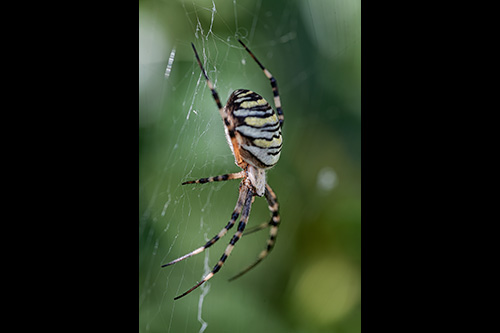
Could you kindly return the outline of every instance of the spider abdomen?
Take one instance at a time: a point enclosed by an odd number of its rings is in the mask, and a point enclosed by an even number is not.
[[[240,89],[233,92],[228,101],[226,108],[229,117],[233,120],[236,136],[239,146],[239,151],[242,158],[248,163],[256,167],[265,169],[270,168],[278,162],[282,146],[281,126],[277,114],[267,101],[260,95],[252,91],[244,89]]]

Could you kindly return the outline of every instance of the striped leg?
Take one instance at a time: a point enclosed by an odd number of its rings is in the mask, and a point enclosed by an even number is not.
[[[266,184],[265,196],[268,202],[268,207],[272,214],[270,222],[266,224],[263,224],[249,231],[252,232],[257,231],[269,226],[271,227],[270,232],[270,236],[268,240],[266,249],[262,251],[259,255],[257,260],[246,268],[236,275],[229,279],[229,282],[243,275],[253,268],[258,264],[264,259],[266,258],[269,253],[273,248],[275,243],[279,224],[280,224],[279,205],[275,194],[268,184]]]
[[[245,171],[241,171],[237,173],[227,174],[222,175],[213,177],[203,178],[197,180],[187,181],[182,183],[182,185],[191,184],[201,184],[218,181],[224,181],[228,180],[244,178],[245,176]]]
[[[221,113],[222,118],[224,118],[224,114],[223,107],[220,101],[218,94],[209,78],[201,62],[195,47],[193,43],[191,43],[193,49],[198,63],[205,78],[208,86],[212,93],[212,95],[219,109],[220,115]]]
[[[238,39],[240,43],[257,63],[271,83],[272,89],[273,90],[274,102],[280,123],[281,128],[282,127],[284,122],[284,117],[283,112],[281,107],[281,103],[278,90],[277,81],[272,75],[261,63],[255,56],[242,41]]]
[[[162,267],[166,267],[174,264],[204,251],[204,250],[212,245],[227,233],[227,231],[233,227],[247,199],[247,195],[248,195],[247,191],[240,190],[240,192],[238,200],[230,220],[226,226],[216,235],[204,245],[193,251],[170,262],[161,266]]]
[[[191,43],[194,52],[198,63],[201,70],[206,80],[208,86],[216,103],[223,121],[224,125],[227,130],[227,136],[228,134],[233,148],[232,150],[235,157],[236,164],[240,167],[244,169],[246,166],[246,164],[240,155],[238,147],[239,145],[236,138],[234,130],[234,124],[230,120],[225,110],[220,101],[219,95],[218,94],[208,76],[201,62],[195,47],[193,43]]]
[[[242,186],[243,196],[245,197],[239,225],[237,231],[232,238],[229,244],[226,248],[223,255],[210,273],[206,275],[203,279],[190,289],[182,294],[174,298],[175,301],[180,298],[185,296],[194,290],[213,277],[220,269],[229,255],[232,251],[236,242],[241,238],[249,217],[252,200],[254,194],[247,186]]]

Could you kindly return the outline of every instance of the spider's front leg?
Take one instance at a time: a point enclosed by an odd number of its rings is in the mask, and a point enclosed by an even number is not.
[[[210,273],[206,275],[203,279],[190,289],[182,294],[174,298],[175,301],[180,298],[185,296],[194,290],[213,277],[220,269],[232,251],[236,242],[240,239],[242,235],[248,221],[249,216],[254,194],[250,188],[243,183],[240,189],[240,198],[244,196],[244,202],[241,214],[241,218],[238,227],[237,231],[232,238],[229,244],[226,248],[223,255],[221,257]]]
[[[183,256],[180,257],[168,263],[161,266],[163,268],[174,264],[202,252],[206,249],[211,246],[226,234],[228,230],[233,227],[240,214],[245,202],[247,193],[240,188],[240,192],[238,200],[230,220],[226,226],[216,235],[211,239],[204,245]]]
[[[268,203],[268,207],[272,215],[270,222],[261,225],[249,231],[245,235],[265,228],[270,227],[269,237],[266,248],[259,255],[257,260],[246,268],[236,275],[229,279],[229,282],[243,275],[253,268],[258,264],[264,259],[265,259],[270,252],[273,248],[275,244],[278,231],[278,227],[280,223],[279,206],[276,195],[268,184],[266,184],[265,196]]]

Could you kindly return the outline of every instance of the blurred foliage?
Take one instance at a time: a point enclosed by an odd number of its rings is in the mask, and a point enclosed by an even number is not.
[[[361,324],[361,114],[360,89],[361,73],[361,54],[360,0],[198,1],[175,1],[141,0],[139,5],[139,332],[198,332],[204,320],[208,325],[207,332],[360,332]],[[272,102],[272,92],[268,81],[253,61],[237,42],[240,37],[277,79],[285,117],[283,133],[284,144],[280,161],[268,174],[268,181],[278,196],[282,221],[275,249],[266,260],[246,275],[233,282],[226,280],[254,260],[265,245],[267,231],[243,237],[222,269],[204,288],[174,302],[173,297],[188,289],[200,279],[205,269],[213,267],[231,238],[229,234],[206,252],[162,270],[161,265],[200,246],[226,225],[237,199],[238,181],[189,186],[180,186],[181,181],[239,171],[224,137],[223,126],[209,90],[200,75],[190,44],[195,43],[224,104],[232,91],[239,88],[253,89]],[[269,214],[264,198],[255,198],[248,227],[267,221]],[[209,289],[202,303],[201,321],[198,317],[200,295]],[[164,77],[170,55],[174,58],[168,76]]]

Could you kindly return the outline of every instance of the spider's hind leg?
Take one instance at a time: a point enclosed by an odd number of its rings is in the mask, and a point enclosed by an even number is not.
[[[284,116],[281,105],[281,101],[279,95],[277,83],[276,79],[273,76],[262,64],[256,57],[243,42],[239,39],[238,40],[239,42],[246,50],[256,62],[263,71],[266,76],[270,81],[274,97],[274,101],[276,108],[276,109],[280,123],[281,128],[282,127],[284,122]]]

